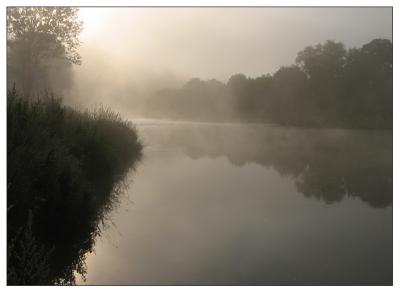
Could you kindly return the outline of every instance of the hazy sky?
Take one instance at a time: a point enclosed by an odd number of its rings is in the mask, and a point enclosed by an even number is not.
[[[359,46],[375,38],[391,38],[392,30],[392,8],[81,8],[81,17],[86,23],[81,38],[83,42],[82,51],[84,66],[92,66],[100,61],[111,70],[113,69],[120,75],[139,73],[144,74],[174,75],[180,78],[198,77],[207,79],[216,78],[225,81],[233,74],[240,72],[250,76],[256,76],[275,71],[282,65],[292,64],[298,52],[308,45],[312,45],[330,39],[344,42],[347,47]]]
[[[81,37],[83,43],[80,49],[83,61],[82,66],[74,66],[74,80],[72,89],[66,94],[69,98],[65,101],[82,106],[87,105],[91,107],[99,103],[109,105],[121,112],[131,108],[134,101],[140,103],[160,89],[168,87],[180,87],[191,78],[217,79],[225,83],[234,73],[242,73],[254,77],[269,73],[273,74],[280,66],[293,64],[298,52],[306,46],[323,42],[329,39],[341,41],[348,47],[360,46],[376,38],[391,38],[392,30],[391,8],[327,8],[323,9],[307,8],[81,8],[80,15],[85,24]]]

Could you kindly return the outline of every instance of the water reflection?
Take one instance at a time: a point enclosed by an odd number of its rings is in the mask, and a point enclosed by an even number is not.
[[[281,175],[292,179],[295,183],[298,191],[307,197],[322,200],[328,204],[340,201],[345,198],[351,197],[358,198],[373,207],[381,208],[392,205],[392,132],[331,129],[311,129],[289,128],[260,125],[241,126],[235,125],[221,125],[193,124],[191,125],[177,125],[165,132],[166,128],[154,127],[147,127],[143,133],[150,140],[153,145],[161,145],[167,148],[179,148],[192,159],[197,159],[205,157],[214,158],[225,156],[234,166],[242,166],[248,163],[256,163],[266,167],[271,167]]]
[[[391,285],[392,281],[391,133],[333,130],[305,130],[254,125],[249,126],[231,125],[141,123],[138,131],[146,146],[143,163],[135,173],[129,193],[134,204],[126,203],[111,216],[117,228],[105,231],[106,237],[96,242],[95,253],[88,255],[88,271],[86,284],[129,285]]]

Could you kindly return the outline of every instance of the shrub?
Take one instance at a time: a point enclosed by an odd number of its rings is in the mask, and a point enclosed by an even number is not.
[[[129,170],[134,169],[141,156],[142,147],[134,126],[109,109],[101,108],[95,111],[79,112],[62,105],[61,100],[49,94],[35,100],[23,98],[14,90],[8,92],[7,99],[7,184],[8,256],[8,270],[13,278],[7,280],[11,284],[16,280],[22,284],[34,284],[36,279],[18,276],[16,268],[26,265],[16,255],[24,254],[23,248],[27,245],[14,245],[16,238],[20,244],[25,239],[17,233],[24,227],[29,227],[35,246],[53,251],[48,259],[48,276],[41,283],[59,283],[74,284],[74,271],[85,275],[84,260],[85,254],[92,250],[95,238],[100,232],[100,225],[106,215],[118,202],[118,186]],[[28,220],[30,212],[33,218]]]

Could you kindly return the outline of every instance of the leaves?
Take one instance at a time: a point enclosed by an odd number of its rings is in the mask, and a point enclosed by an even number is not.
[[[78,37],[82,30],[83,26],[83,22],[78,19],[78,9],[66,7],[13,7],[7,9],[7,41],[11,44],[21,41],[23,45],[29,45],[32,55],[36,57],[43,58],[53,55],[61,56],[60,52],[64,52],[67,60],[74,64],[81,64],[81,58],[77,50],[80,44]]]
[[[8,156],[7,173],[7,221],[8,235],[7,242],[10,255],[8,263],[8,280],[10,284],[37,284],[42,283],[73,284],[75,280],[75,273],[85,274],[85,254],[92,250],[96,236],[101,232],[100,227],[113,207],[119,202],[120,182],[141,156],[142,145],[139,141],[135,128],[118,114],[108,109],[82,113],[62,105],[61,100],[49,95],[37,100],[22,99],[15,90],[9,92],[7,98],[7,152]],[[42,263],[44,259],[43,246],[47,249],[54,247],[54,251],[46,262]],[[28,228],[25,239],[19,234],[28,221]],[[49,275],[44,264],[49,265],[50,269]]]

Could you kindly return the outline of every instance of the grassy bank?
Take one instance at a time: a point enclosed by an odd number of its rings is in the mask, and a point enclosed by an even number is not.
[[[35,100],[30,100],[20,96],[14,89],[7,94],[7,220],[8,284],[35,284],[74,283],[74,270],[84,275],[85,271],[84,259],[85,253],[92,250],[95,236],[99,234],[101,224],[107,214],[118,201],[118,186],[123,180],[130,169],[134,168],[141,156],[142,146],[133,125],[108,109],[102,109],[92,112],[79,112],[62,105],[60,100],[48,95]]]

